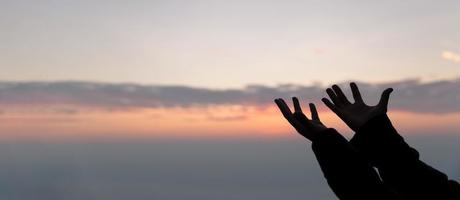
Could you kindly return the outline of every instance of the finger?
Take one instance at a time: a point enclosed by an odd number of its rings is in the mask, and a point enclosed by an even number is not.
[[[339,101],[340,101],[344,104],[351,104],[348,100],[347,98],[339,86],[335,85],[333,85],[332,88],[337,96]]]
[[[283,99],[275,99],[275,103],[276,103],[279,109],[285,118],[289,118],[286,116],[292,115],[292,113],[289,107],[288,107]]]
[[[336,107],[330,100],[326,98],[323,98],[321,99],[324,104],[331,110],[335,113],[339,112],[338,111]]]
[[[311,113],[312,120],[316,121],[320,121],[319,117],[315,104],[311,103],[309,105]]]
[[[386,88],[388,89],[384,90],[381,96],[381,98],[378,104],[379,107],[386,109],[388,106],[389,99],[390,95],[393,90],[392,88]]]
[[[294,108],[296,113],[297,112],[302,113],[302,111],[299,101],[297,97],[292,97]]]
[[[338,99],[337,95],[334,92],[331,88],[327,88],[326,91],[326,92],[332,101],[336,106],[341,106],[342,104]]]
[[[293,97],[292,100],[293,100],[293,104],[295,109],[295,113],[294,111],[293,115],[301,124],[305,124],[309,123],[309,120],[302,111],[300,103],[297,97]]]
[[[356,84],[357,83],[351,82],[350,85],[352,91],[353,97],[355,101],[355,103],[357,102],[359,103],[363,103],[363,100],[359,90]]]
[[[286,120],[293,126],[298,130],[302,129],[302,126],[299,121],[295,118],[293,114],[283,99],[276,99],[275,102],[279,108]]]

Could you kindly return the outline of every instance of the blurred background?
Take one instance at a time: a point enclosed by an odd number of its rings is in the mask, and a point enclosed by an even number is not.
[[[456,180],[460,180],[460,28],[460,2],[455,0],[433,1],[402,1],[256,0],[179,0],[129,1],[43,0],[39,1],[1,0],[0,9],[0,198],[11,200],[66,200],[177,199],[278,199],[336,199],[326,184],[310,148],[311,143],[295,133],[272,103],[273,98],[299,96],[305,105],[311,101],[318,105],[321,118],[327,126],[335,127],[349,139],[353,133],[319,101],[326,95],[324,89],[335,83],[341,85],[349,95],[348,82],[356,81],[368,103],[376,104],[382,90],[393,86],[389,115],[394,124],[409,143],[420,151],[422,159]]]

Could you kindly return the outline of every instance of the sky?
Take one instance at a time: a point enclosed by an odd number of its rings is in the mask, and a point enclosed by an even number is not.
[[[11,139],[129,137],[184,137],[188,138],[215,137],[283,136],[292,131],[271,102],[273,98],[299,96],[306,102],[317,102],[324,121],[343,132],[351,132],[317,100],[325,96],[324,89],[334,83],[339,83],[347,89],[349,80],[357,81],[364,89],[370,104],[376,103],[381,91],[387,87],[393,87],[395,91],[390,104],[390,113],[401,129],[410,133],[427,133],[438,130],[451,134],[460,128],[456,122],[459,118],[460,26],[456,25],[460,17],[460,1],[383,1],[379,2],[359,1],[241,1],[200,0],[192,1],[71,1],[24,1],[19,0],[0,2],[0,103],[0,139]]]
[[[353,132],[319,100],[326,95],[325,89],[337,82],[350,97],[349,81],[356,81],[367,104],[375,106],[384,88],[393,87],[388,113],[393,124],[409,144],[420,152],[422,160],[456,180],[460,177],[460,145],[460,25],[460,0],[395,0],[377,1],[355,0],[48,0],[0,0],[0,189],[0,199],[20,200],[87,199],[107,200],[128,199],[285,199],[334,199],[307,141],[288,124],[274,105],[273,99],[299,96],[304,107],[311,102],[316,103],[322,122],[350,138]]]
[[[412,78],[419,78],[424,80],[455,79],[460,75],[459,65],[460,61],[460,27],[456,25],[459,19],[460,3],[456,1],[382,1],[378,2],[360,1],[311,1],[237,0],[233,1],[211,0],[181,1],[177,0],[159,1],[56,1],[52,0],[36,1],[0,1],[0,27],[2,31],[0,38],[0,64],[2,71],[0,80],[77,80],[155,84],[173,84],[213,88],[228,88],[243,87],[249,84],[262,84],[273,85],[287,83],[308,84],[319,82],[326,84],[353,79],[371,82],[384,82]]]

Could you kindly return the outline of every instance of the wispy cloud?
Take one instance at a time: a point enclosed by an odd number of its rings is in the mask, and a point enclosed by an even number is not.
[[[453,52],[449,51],[443,51],[441,55],[442,57],[443,58],[450,61],[460,64],[460,54],[458,53]]]
[[[3,106],[54,105],[65,105],[69,106],[62,112],[75,111],[72,107],[85,107],[105,109],[160,108],[225,105],[264,106],[271,105],[274,98],[281,97],[288,98],[292,96],[300,96],[305,100],[317,102],[326,95],[324,91],[325,88],[318,85],[308,86],[286,84],[273,87],[261,85],[251,85],[241,89],[234,89],[220,90],[182,86],[168,86],[125,84],[115,84],[88,82],[0,82],[0,102]],[[371,104],[377,102],[381,91],[388,87],[393,87],[395,90],[390,103],[392,109],[396,109],[413,112],[438,113],[445,113],[460,112],[460,79],[424,83],[417,80],[406,80],[381,84],[373,84],[362,82],[357,82],[364,96]],[[347,93],[350,94],[347,83],[342,83]]]

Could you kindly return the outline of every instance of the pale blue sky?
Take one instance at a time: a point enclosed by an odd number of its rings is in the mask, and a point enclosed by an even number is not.
[[[434,79],[450,79],[460,77],[460,64],[441,58],[444,51],[460,54],[460,0],[446,1],[324,1],[224,0],[108,1],[90,1],[52,0],[37,1],[5,0],[0,2],[0,80],[84,80],[118,82],[133,82],[145,84],[171,84],[217,88],[240,87],[252,83],[274,85],[281,83],[292,83],[307,84],[317,81],[324,83],[354,79],[375,82],[390,81],[411,78]]]

